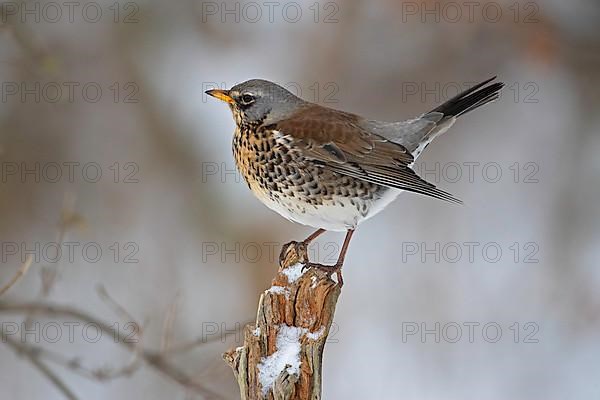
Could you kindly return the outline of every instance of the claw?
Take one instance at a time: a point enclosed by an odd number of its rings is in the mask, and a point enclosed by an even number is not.
[[[353,231],[348,231],[340,257],[335,265],[324,265],[315,263],[311,263],[308,259],[308,246],[313,239],[320,234],[322,230],[319,230],[305,240],[300,242],[292,241],[285,244],[282,247],[279,258],[279,263],[282,268],[287,258],[292,246],[294,246],[294,249],[299,262],[303,263],[302,272],[310,268],[314,268],[318,269],[326,274],[329,279],[335,272],[338,284],[341,288],[343,285],[343,279],[341,271],[343,263],[344,256],[348,243]]]
[[[314,263],[307,262],[303,268],[303,270],[309,268],[314,268],[324,272],[329,279],[335,272],[338,282],[338,284],[341,288],[343,285],[343,279],[341,271],[342,267],[342,264],[329,265],[325,265]]]

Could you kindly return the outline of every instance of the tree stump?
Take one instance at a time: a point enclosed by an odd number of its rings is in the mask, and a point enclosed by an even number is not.
[[[333,319],[337,300],[341,291],[340,287],[322,271],[315,268],[303,269],[308,261],[306,245],[296,242],[291,242],[283,246],[280,256],[280,267],[271,287],[262,293],[259,301],[256,322],[248,325],[244,329],[244,345],[223,354],[223,358],[232,368],[239,386],[242,400],[286,400],[291,399],[304,400],[308,399],[315,400],[321,399],[323,351]]]

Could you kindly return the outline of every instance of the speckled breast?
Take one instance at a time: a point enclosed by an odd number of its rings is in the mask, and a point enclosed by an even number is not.
[[[264,129],[251,129],[237,128],[233,140],[233,151],[237,167],[253,192],[263,203],[288,219],[311,226],[326,227],[333,230],[340,230],[355,226],[361,220],[367,217],[374,203],[383,197],[388,189],[377,185],[333,172],[318,166],[303,157],[300,149],[294,147],[291,140],[275,131]]]

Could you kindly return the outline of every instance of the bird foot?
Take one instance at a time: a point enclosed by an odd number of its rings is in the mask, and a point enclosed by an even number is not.
[[[304,271],[310,268],[314,268],[324,272],[329,279],[335,273],[337,278],[338,286],[343,287],[343,279],[341,271],[343,263],[339,262],[333,265],[326,265],[315,263],[308,261],[308,249],[309,241],[302,241],[300,242],[292,241],[283,245],[280,253],[279,260],[280,267],[281,266],[285,265],[290,256],[296,258],[299,262],[304,264],[302,271]]]
[[[341,289],[344,283],[342,275],[342,264],[328,265],[319,264],[317,263],[307,262],[304,266],[302,270],[303,271],[310,268],[314,268],[323,272],[330,278],[335,273],[337,278],[338,284]]]

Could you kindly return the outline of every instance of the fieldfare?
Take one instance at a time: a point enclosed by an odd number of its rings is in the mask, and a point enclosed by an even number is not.
[[[250,80],[226,90],[214,89],[205,93],[228,103],[236,123],[233,141],[233,150],[236,166],[244,177],[251,191],[267,206],[289,220],[319,229],[301,243],[305,246],[325,231],[347,231],[337,263],[333,266],[311,265],[325,270],[330,274],[336,272],[339,285],[343,284],[341,269],[351,237],[358,224],[378,213],[404,190],[455,203],[459,200],[419,177],[411,168],[415,160],[432,140],[450,128],[459,116],[497,99],[504,84],[500,82],[492,83],[495,77],[474,86],[452,98],[436,108],[414,119],[398,122],[386,122],[366,119],[357,115],[325,107],[303,100],[277,84],[264,80]]]

